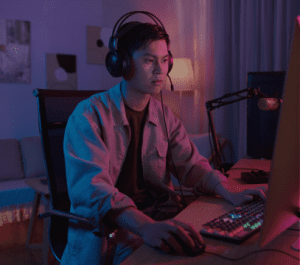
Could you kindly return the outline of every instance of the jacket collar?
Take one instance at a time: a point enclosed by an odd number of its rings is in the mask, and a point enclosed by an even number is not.
[[[112,112],[113,117],[116,126],[122,126],[129,125],[126,115],[125,107],[123,97],[121,91],[121,81],[120,83],[113,87],[108,91],[110,99],[113,103],[113,106],[114,110]],[[157,114],[158,106],[160,110],[161,109],[160,102],[155,99],[151,96],[150,98],[148,111],[148,115],[146,121],[152,122],[153,124],[157,126],[158,124],[158,112]]]

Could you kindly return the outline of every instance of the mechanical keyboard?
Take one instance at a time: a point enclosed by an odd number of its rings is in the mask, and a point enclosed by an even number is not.
[[[204,236],[212,237],[218,239],[238,244],[243,242],[257,232],[258,232],[262,225],[263,221],[264,212],[265,206],[265,200],[259,199],[238,207],[233,210],[210,221],[204,224],[200,233]]]

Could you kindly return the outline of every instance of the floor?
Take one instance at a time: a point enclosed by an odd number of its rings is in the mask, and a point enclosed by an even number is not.
[[[29,220],[21,222],[17,222],[10,224],[5,224],[0,227],[0,264],[7,265],[15,265],[19,264],[26,265],[42,265],[42,249],[29,249],[25,247],[29,225]],[[34,227],[33,235],[31,243],[38,244],[42,242],[43,220],[37,220]],[[54,255],[50,254],[48,260],[48,265],[55,265],[60,264],[55,260]]]

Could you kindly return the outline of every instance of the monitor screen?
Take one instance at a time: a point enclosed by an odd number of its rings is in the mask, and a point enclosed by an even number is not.
[[[266,204],[264,219],[260,236],[259,243],[261,247],[266,245],[273,239],[292,225],[299,221],[299,194],[299,175],[300,159],[299,152],[300,142],[299,120],[300,94],[299,95],[300,86],[300,16],[298,16],[295,21],[293,40],[290,52],[290,60],[285,82],[283,102],[281,106],[278,127],[277,127],[275,147],[272,159],[271,172],[269,183],[269,187]]]

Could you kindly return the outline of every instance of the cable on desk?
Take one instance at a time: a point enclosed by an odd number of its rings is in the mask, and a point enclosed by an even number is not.
[[[259,250],[251,252],[244,256],[239,258],[233,259],[235,258],[230,258],[211,252],[206,252],[208,251],[203,252],[205,253],[217,256],[230,261],[238,261],[243,259],[253,254],[266,251],[268,252],[271,251],[278,252],[286,255],[297,260],[300,260],[299,258],[295,257],[288,253],[280,250],[274,249],[262,249],[264,250]]]

